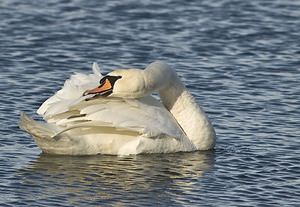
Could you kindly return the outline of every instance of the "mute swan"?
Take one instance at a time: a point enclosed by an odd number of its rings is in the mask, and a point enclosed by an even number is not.
[[[214,148],[216,138],[214,129],[205,113],[197,104],[195,100],[185,87],[175,72],[165,63],[161,61],[152,62],[145,70],[133,69],[111,71],[106,77],[101,75],[98,65],[94,62],[93,69],[94,73],[87,75],[79,73],[71,76],[65,83],[63,88],[43,103],[37,111],[47,122],[38,122],[21,113],[20,127],[32,135],[37,144],[45,153],[75,155],[102,154],[124,155],[144,153],[166,153],[184,151],[207,150]],[[160,101],[150,95],[155,91],[159,92]]]

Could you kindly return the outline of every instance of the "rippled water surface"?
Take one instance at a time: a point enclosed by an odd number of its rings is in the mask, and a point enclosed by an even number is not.
[[[9,206],[155,206],[297,206],[300,202],[300,38],[300,1],[292,0],[280,1],[266,0],[242,1],[217,0],[191,1],[168,0],[154,1],[99,1],[69,0],[37,1],[1,0],[0,5],[0,105],[0,206]],[[92,61],[98,61],[106,71],[118,67],[143,67],[157,59],[167,61],[179,74],[184,82],[210,117],[217,132],[218,142],[214,151],[202,152],[120,157],[102,155],[81,157],[55,156],[43,155],[29,135],[18,129],[19,112],[23,111],[38,119],[35,111],[43,101],[61,87],[65,79],[75,72],[89,73]]]

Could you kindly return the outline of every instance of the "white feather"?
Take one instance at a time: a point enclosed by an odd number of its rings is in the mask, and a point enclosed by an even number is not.
[[[95,62],[94,62],[92,67],[93,73],[100,77],[101,79],[102,75],[100,72],[101,71],[99,65]]]

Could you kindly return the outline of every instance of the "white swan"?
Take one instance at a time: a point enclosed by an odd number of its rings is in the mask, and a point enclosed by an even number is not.
[[[207,150],[214,148],[216,138],[214,130],[208,118],[182,83],[175,72],[164,62],[156,61],[143,70],[136,69],[116,70],[103,77],[100,72],[97,63],[93,65],[94,74],[86,75],[77,73],[64,83],[64,87],[42,104],[37,113],[43,116],[47,123],[35,121],[21,113],[20,127],[32,135],[38,145],[44,153],[74,155],[105,154],[123,155],[145,153],[166,153],[184,151]],[[154,91],[158,91],[161,101],[159,101],[150,95]],[[87,90],[94,87],[95,89]]]

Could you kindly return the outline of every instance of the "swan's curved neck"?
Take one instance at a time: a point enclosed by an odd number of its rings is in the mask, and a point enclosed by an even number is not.
[[[205,150],[212,149],[215,144],[215,132],[208,118],[203,110],[199,106],[194,98],[187,90],[177,75],[173,70],[169,69],[168,76],[165,72],[165,75],[159,77],[163,77],[166,79],[167,85],[161,84],[159,85],[164,85],[164,87],[158,89],[160,97],[162,102],[165,106],[172,114],[187,136],[193,143],[197,149],[201,150]]]

